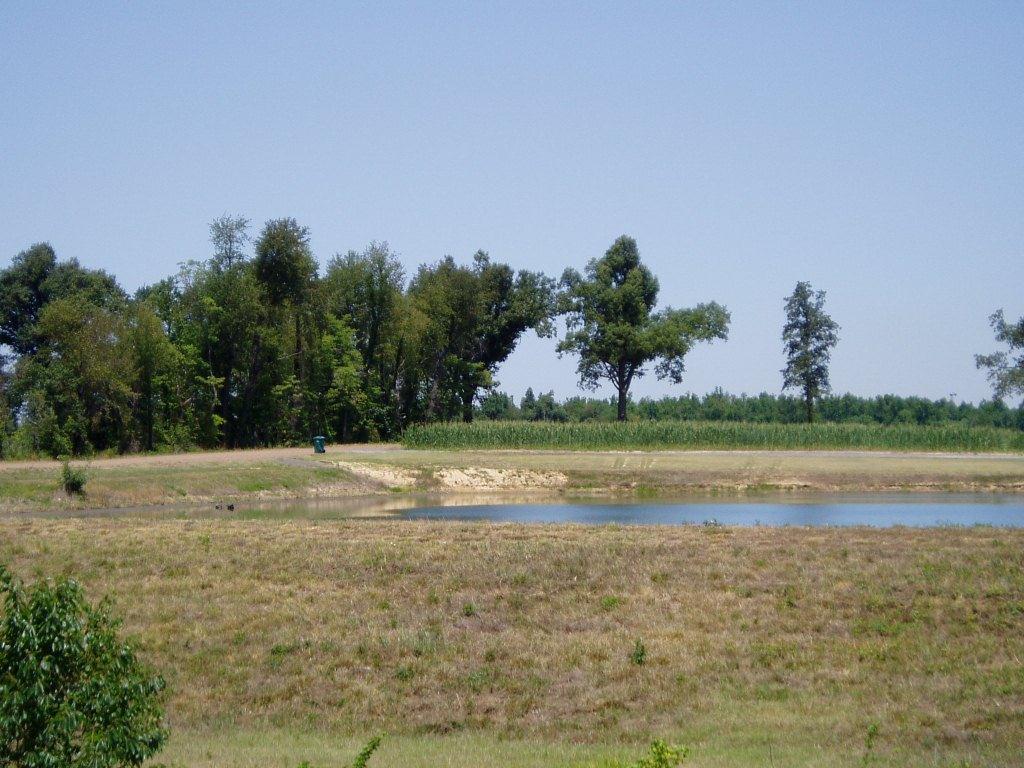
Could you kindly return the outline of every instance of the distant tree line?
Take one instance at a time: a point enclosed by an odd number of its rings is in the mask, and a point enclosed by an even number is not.
[[[974,404],[945,399],[933,400],[916,396],[904,397],[893,395],[864,397],[846,394],[822,396],[815,404],[816,418],[822,421],[889,425],[902,424],[935,425],[956,424],[1024,429],[1024,407],[1011,407],[999,398]],[[803,397],[762,393],[758,395],[734,395],[717,390],[704,395],[690,394],[657,398],[644,397],[627,403],[627,414],[629,419],[723,421],[773,423],[797,423],[806,421],[806,403]],[[552,392],[537,395],[531,387],[518,401],[506,392],[498,391],[487,394],[477,408],[480,419],[572,422],[617,420],[617,398],[600,398],[573,396],[558,400]]]
[[[800,398],[707,396],[631,401],[631,384],[650,373],[678,384],[683,378],[685,357],[694,344],[728,338],[729,311],[713,301],[682,309],[658,308],[659,281],[641,261],[635,240],[623,236],[581,273],[568,268],[558,281],[537,272],[514,269],[479,251],[464,265],[448,256],[408,274],[385,242],[332,257],[321,274],[306,229],[290,217],[268,221],[254,238],[246,218],[225,215],[210,226],[211,256],[184,263],[176,274],[128,295],[111,275],[59,257],[47,243],[37,244],[16,255],[0,275],[0,450],[2,457],[274,445],[305,442],[318,433],[338,442],[393,439],[412,423],[473,418],[587,419],[612,418],[717,418],[789,421],[819,417],[837,420],[964,420],[980,423],[1019,424],[1001,401],[976,407],[906,398],[888,414],[879,401],[829,397],[828,362],[839,328],[824,311],[824,294],[801,282],[785,304],[783,386],[801,391]],[[495,373],[527,331],[552,337],[559,316],[567,323],[557,353],[575,356],[581,386],[593,389],[606,380],[617,390],[613,403],[579,397],[556,403],[553,394],[527,395],[517,404],[496,389]],[[988,369],[998,397],[1021,393],[1024,332],[997,313],[991,322],[1011,351],[978,357],[977,364]]]

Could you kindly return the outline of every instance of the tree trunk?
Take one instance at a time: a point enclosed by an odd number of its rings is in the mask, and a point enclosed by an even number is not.
[[[473,399],[475,392],[475,388],[467,387],[464,391],[462,397],[462,418],[464,423],[471,423],[473,420]]]
[[[295,371],[299,380],[300,384],[305,385],[305,364],[303,344],[301,314],[296,308],[294,321],[295,331],[295,342],[296,354]]]
[[[806,417],[807,423],[812,423],[814,420],[814,405],[813,398],[810,394],[805,395],[805,399]]]
[[[629,385],[629,379],[626,373],[626,363],[619,361],[616,379],[616,384],[618,396],[617,420],[623,422],[627,420],[627,400]]]
[[[140,399],[141,403],[143,434],[143,448],[147,451],[154,451],[154,423],[155,419],[154,410],[153,379],[153,374],[149,366],[144,364],[141,373]]]
[[[154,422],[155,420],[153,402],[153,398],[151,393],[147,393],[145,397],[146,402],[145,409],[145,450],[151,452],[154,450]]]
[[[439,388],[441,371],[444,358],[444,351],[440,350],[436,359],[433,368],[431,385],[426,416],[428,421],[432,419],[436,414],[438,410]]]
[[[397,346],[395,357],[393,374],[388,392],[389,396],[388,402],[393,404],[392,413],[392,424],[388,426],[389,432],[394,429],[398,429],[400,431],[403,425],[403,412],[402,394],[399,388],[399,378],[403,363],[404,345],[404,337],[400,337]]]
[[[224,374],[220,388],[214,387],[214,393],[220,406],[224,434],[227,444],[234,445],[236,425],[232,415],[232,406],[231,393],[234,383],[233,378],[236,355],[235,339],[232,335],[227,352]],[[210,373],[215,375],[216,371],[212,363],[211,356],[207,356],[207,361]]]

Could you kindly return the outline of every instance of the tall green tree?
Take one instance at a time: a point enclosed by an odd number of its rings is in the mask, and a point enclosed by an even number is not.
[[[800,281],[785,302],[786,321],[782,333],[787,366],[782,370],[783,380],[783,389],[799,389],[802,393],[807,423],[813,422],[815,402],[830,391],[829,366],[831,352],[838,342],[839,325],[824,311],[825,291],[814,291],[808,282]]]
[[[318,388],[324,399],[323,411],[328,432],[336,438],[347,442],[357,435],[364,439],[377,437],[376,404],[371,396],[375,391],[368,392],[365,386],[364,359],[357,348],[354,331],[332,315],[327,315],[326,331],[320,337],[320,351],[324,363],[316,367],[326,375],[326,382]]]
[[[308,303],[313,291],[317,275],[317,265],[311,250],[308,228],[299,225],[294,218],[281,218],[267,222],[255,246],[255,272],[257,278],[263,286],[273,306],[288,309],[291,313],[294,325],[294,374],[298,382],[298,391],[300,399],[307,379],[305,338],[303,331],[304,321],[309,313]]]
[[[125,337],[130,354],[132,385],[134,396],[133,411],[139,426],[141,447],[148,451],[154,450],[157,443],[157,430],[165,444],[180,445],[179,437],[195,438],[188,426],[188,420],[180,417],[197,405],[187,394],[186,369],[180,352],[171,342],[159,317],[147,302],[134,302],[128,313]],[[172,435],[175,423],[185,423],[184,434]],[[183,447],[188,445],[187,438]]]
[[[117,312],[125,306],[126,296],[113,277],[102,271],[85,269],[74,259],[58,263],[54,250],[48,243],[39,243],[16,255],[10,267],[0,271],[0,345],[10,346],[17,355],[32,354],[38,347],[40,341],[36,333],[40,315],[46,304],[57,299],[78,295],[94,305]]]
[[[271,443],[279,433],[276,423],[280,417],[273,389],[293,372],[293,359],[287,349],[281,309],[271,306],[250,262],[235,263],[229,268],[217,268],[214,264],[190,262],[184,265],[169,287],[169,298],[160,309],[171,339],[192,368],[193,382],[213,387],[214,419],[204,417],[201,423],[203,434],[230,447],[249,447]],[[197,392],[205,408],[211,399],[209,394]]]
[[[602,258],[590,261],[584,275],[572,269],[566,270],[561,279],[560,311],[567,316],[568,335],[557,346],[559,354],[569,353],[580,357],[577,369],[581,385],[595,390],[602,379],[611,382],[617,393],[618,420],[626,421],[629,390],[634,380],[645,375],[647,365],[654,361],[656,376],[680,383],[684,369],[684,358],[696,342],[727,338],[730,316],[725,308],[713,301],[687,309],[665,309],[655,312],[659,288],[658,280],[641,261],[635,240],[624,235],[616,240]]]
[[[324,302],[329,312],[351,328],[361,361],[361,385],[368,410],[365,420],[346,419],[346,424],[361,425],[345,433],[347,439],[354,437],[362,439],[395,436],[401,427],[400,404],[402,378],[409,349],[406,323],[407,301],[404,295],[405,281],[402,264],[386,243],[373,242],[362,252],[350,251],[344,255],[337,255],[329,263],[322,284]]]
[[[12,260],[11,266],[0,272],[0,344],[11,347],[17,355],[33,352],[37,346],[33,334],[41,310],[49,298],[45,283],[56,267],[57,259],[52,247],[46,243],[39,243],[17,254]]]
[[[317,270],[310,246],[310,237],[308,228],[299,225],[295,219],[289,217],[267,221],[255,246],[256,258],[255,264],[256,276],[265,288],[270,299],[276,306],[284,304],[301,305],[308,295]]]
[[[1001,399],[1009,396],[1024,395],[1024,317],[1012,324],[1005,319],[1004,311],[1000,309],[989,318],[997,341],[1007,345],[1007,350],[984,355],[975,355],[976,368],[987,370],[987,377],[992,385],[995,397]]]
[[[82,293],[49,301],[40,312],[34,333],[39,348],[20,358],[15,369],[14,389],[27,405],[26,422],[36,421],[38,446],[51,454],[69,453],[80,454],[94,450],[127,449],[131,431],[131,378],[124,338],[124,325],[122,314],[93,303]]]
[[[240,216],[232,216],[226,214],[212,221],[209,227],[210,233],[210,241],[214,247],[213,265],[218,268],[230,268],[246,259],[246,245],[250,242],[249,229],[250,222],[247,218]]]
[[[459,414],[467,422],[472,420],[474,399],[481,389],[490,389],[498,366],[511,354],[523,333],[532,328],[542,337],[553,334],[554,282],[540,273],[514,270],[506,264],[492,262],[487,253],[479,250],[474,256],[472,266],[458,266],[450,256],[433,265],[421,267],[408,289],[412,302],[429,322],[423,344],[422,371],[427,384],[426,418],[450,418]]]

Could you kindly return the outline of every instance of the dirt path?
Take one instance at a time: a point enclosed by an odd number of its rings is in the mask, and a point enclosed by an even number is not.
[[[610,456],[662,458],[737,457],[788,459],[840,459],[957,460],[995,462],[1024,467],[1024,456],[1016,454],[982,453],[941,453],[839,450],[784,450],[764,451],[760,450],[694,451],[681,450],[635,451],[581,451],[517,450],[445,452],[407,450],[394,443],[343,445],[328,446],[326,454],[317,455],[308,447],[285,447],[160,454],[138,454],[80,460],[91,468],[180,467],[227,464],[245,464],[250,465],[312,459],[335,460],[358,459],[358,457],[400,453],[411,459],[443,453],[456,457],[474,455],[509,456],[578,456],[585,461],[586,457]],[[60,462],[53,460],[28,460],[24,461],[0,461],[0,472],[15,472],[19,470],[59,469]]]
[[[138,454],[81,460],[92,468],[145,467],[175,467],[226,464],[257,464],[299,459],[310,459],[318,457],[309,447],[283,447],[279,448],[267,448],[160,454]],[[358,445],[330,446],[323,458],[339,458],[354,455],[378,453],[401,449],[398,444],[374,444],[370,445]],[[0,461],[0,472],[24,469],[58,469],[61,463],[55,460],[28,460],[24,461]]]

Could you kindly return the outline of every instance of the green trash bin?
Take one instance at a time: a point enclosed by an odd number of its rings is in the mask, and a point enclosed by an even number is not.
[[[313,445],[315,453],[321,454],[325,452],[325,436],[314,436],[313,439]]]

